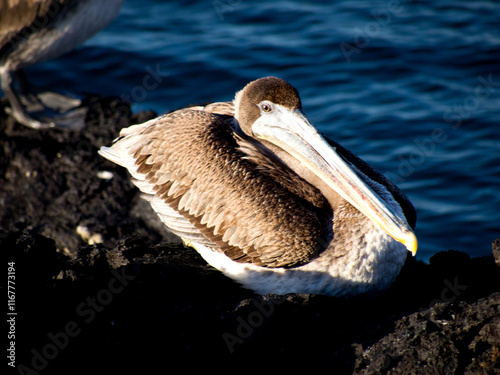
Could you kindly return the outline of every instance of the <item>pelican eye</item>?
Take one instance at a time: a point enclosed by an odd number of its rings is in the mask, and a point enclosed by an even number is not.
[[[264,102],[260,104],[260,107],[263,112],[269,113],[273,111],[273,107],[271,103],[267,102]]]

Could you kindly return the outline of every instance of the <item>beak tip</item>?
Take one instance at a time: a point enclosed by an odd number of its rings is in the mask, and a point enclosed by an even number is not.
[[[407,236],[407,237],[403,243],[408,250],[409,251],[411,252],[413,257],[416,255],[418,246],[418,242],[416,237],[414,233],[411,231],[410,231]]]

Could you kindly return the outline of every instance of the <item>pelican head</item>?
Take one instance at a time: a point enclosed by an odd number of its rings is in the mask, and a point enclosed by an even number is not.
[[[403,214],[395,212],[384,198],[378,194],[366,183],[370,178],[340,156],[314,127],[304,113],[297,89],[282,79],[274,77],[265,77],[250,83],[235,96],[235,116],[243,133],[258,141],[272,153],[307,181],[318,181],[327,188],[319,189],[327,196],[337,195],[337,199],[344,199],[396,240],[401,242],[414,256],[417,250],[417,239]]]

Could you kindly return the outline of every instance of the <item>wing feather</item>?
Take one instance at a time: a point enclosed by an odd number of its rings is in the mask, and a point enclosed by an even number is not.
[[[58,9],[68,0],[2,0],[0,3],[0,49],[9,45],[7,44],[14,44],[25,39],[27,35],[37,29],[41,25],[46,25],[48,21],[54,16],[54,9]],[[18,34],[24,30],[24,33]]]
[[[317,255],[320,248],[321,225],[316,213],[308,205],[304,205],[304,199],[292,193],[266,173],[262,173],[254,162],[245,159],[245,154],[240,150],[231,115],[235,111],[231,103],[214,103],[208,110],[190,109],[180,110],[122,131],[121,136],[110,148],[102,148],[99,154],[128,169],[134,182],[145,195],[166,226],[186,240],[205,245],[222,252],[234,260],[269,267],[292,267],[305,263]],[[209,112],[214,110],[227,112],[221,115]]]

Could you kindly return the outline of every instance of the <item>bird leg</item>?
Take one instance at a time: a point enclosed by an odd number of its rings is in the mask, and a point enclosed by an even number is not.
[[[6,108],[6,112],[21,124],[34,129],[40,129],[53,127],[57,127],[71,129],[80,129],[84,127],[87,109],[83,107],[78,107],[82,104],[79,99],[68,97],[61,94],[42,90],[30,84],[22,70],[14,73],[6,69],[0,69],[0,77],[2,84],[2,89],[10,104],[10,108]],[[14,87],[14,76],[16,76],[20,91],[23,94],[18,94]]]
[[[11,116],[18,122],[26,126],[34,129],[38,129],[52,127],[54,124],[44,124],[30,117],[22,104],[20,99],[15,90],[13,84],[13,80],[12,73],[7,69],[0,69],[0,73],[1,85],[3,91],[10,104],[10,108],[6,107],[6,112]]]
[[[22,96],[26,101],[25,105],[30,112],[29,104],[33,106],[33,111],[41,109],[36,107],[42,106],[46,108],[49,108],[60,113],[69,111],[78,107],[82,104],[80,99],[68,96],[55,92],[47,91],[40,87],[32,84],[28,79],[24,71],[25,70],[20,70],[15,73],[17,78],[16,80],[18,84],[18,90]]]

